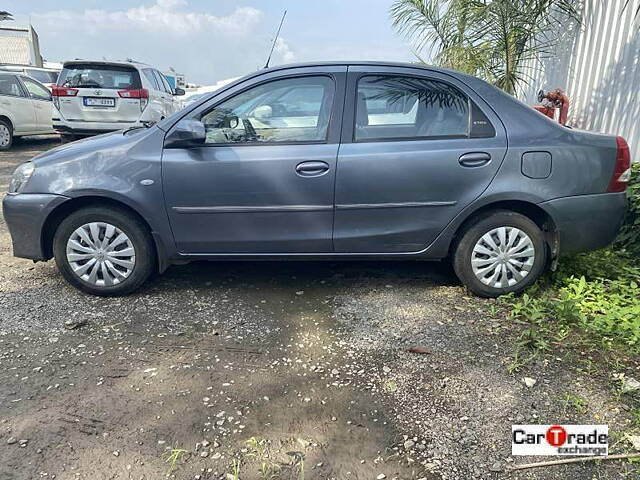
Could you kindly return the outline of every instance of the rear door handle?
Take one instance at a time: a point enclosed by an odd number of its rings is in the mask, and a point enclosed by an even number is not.
[[[468,167],[479,167],[485,165],[489,163],[491,159],[491,154],[484,152],[470,152],[463,155],[459,157],[459,162],[461,166]]]
[[[329,171],[330,166],[326,162],[320,161],[309,161],[307,162],[303,162],[297,165],[295,169],[297,174],[304,177],[308,177],[319,176],[324,174]]]

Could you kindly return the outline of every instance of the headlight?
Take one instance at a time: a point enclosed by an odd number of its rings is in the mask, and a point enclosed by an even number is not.
[[[18,193],[22,191],[35,170],[35,165],[31,162],[26,162],[19,166],[15,171],[11,179],[9,186],[9,193]]]

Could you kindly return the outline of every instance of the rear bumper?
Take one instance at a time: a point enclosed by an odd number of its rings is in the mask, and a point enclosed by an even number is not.
[[[14,256],[36,260],[43,260],[48,259],[42,244],[42,232],[46,218],[59,205],[69,199],[65,196],[49,194],[7,194],[3,201],[3,214],[11,236]]]
[[[560,251],[562,255],[599,249],[611,244],[615,238],[620,228],[625,215],[627,204],[626,192],[612,193],[566,197],[552,200],[539,204],[551,217],[554,221],[558,230]]]

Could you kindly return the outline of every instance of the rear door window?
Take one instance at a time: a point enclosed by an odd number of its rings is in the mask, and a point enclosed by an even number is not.
[[[153,69],[147,68],[143,69],[143,73],[147,79],[151,84],[153,89],[160,91],[162,90],[154,73]]]
[[[391,139],[454,138],[469,138],[470,118],[468,97],[455,87],[446,83],[425,78],[398,76],[364,76],[359,80],[357,89],[355,141],[369,141]]]
[[[162,74],[159,71],[155,70],[154,71],[158,79],[158,81],[160,85],[160,90],[161,90],[167,93],[172,93],[170,88],[166,80]]]
[[[134,68],[123,66],[92,64],[73,64],[65,67],[62,71],[59,78],[59,83],[61,86],[74,88],[92,88],[126,90],[137,89],[141,89],[141,81],[138,71]]]
[[[17,78],[15,75],[0,75],[0,95],[23,97],[26,96],[23,91]]]

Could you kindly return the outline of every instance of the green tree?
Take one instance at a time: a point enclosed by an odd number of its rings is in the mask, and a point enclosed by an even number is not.
[[[514,94],[518,85],[527,81],[525,66],[529,60],[550,55],[568,21],[578,21],[576,6],[579,0],[395,0],[390,11],[394,27],[403,35],[413,42],[418,52],[428,50],[437,65],[475,75],[488,81],[509,93]]]

